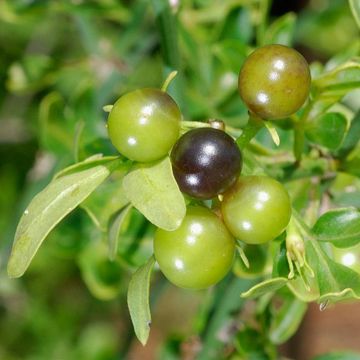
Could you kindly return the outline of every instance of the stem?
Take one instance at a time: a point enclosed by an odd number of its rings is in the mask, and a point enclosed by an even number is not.
[[[168,87],[171,82],[176,76],[178,72],[176,71],[172,71],[167,77],[163,84],[161,88],[162,91],[166,92]]]
[[[313,102],[310,101],[307,105],[303,113],[300,118],[300,119],[294,126],[295,133],[294,136],[294,154],[297,164],[299,164],[301,160],[304,148],[305,142],[305,129],[311,110],[312,110]]]
[[[295,125],[294,150],[294,155],[297,163],[300,163],[302,156],[303,151],[305,142],[305,138],[304,123],[302,120]]]
[[[242,151],[248,145],[251,140],[258,132],[264,125],[264,123],[262,119],[250,113],[248,122],[244,128],[242,129],[243,131],[236,141],[236,142],[238,146]]]
[[[191,121],[181,121],[181,128],[186,131],[189,129],[198,128],[202,128],[211,127],[211,124],[207,122]],[[237,137],[242,133],[241,130],[227,125],[225,125],[225,132],[226,132],[232,136],[235,137]]]

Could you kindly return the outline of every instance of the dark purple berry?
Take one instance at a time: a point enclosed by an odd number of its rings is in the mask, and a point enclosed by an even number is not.
[[[242,157],[240,151],[235,142],[230,136],[223,131],[211,128],[199,128],[190,131],[185,134],[177,141],[172,150],[171,155],[172,166],[174,175],[181,191],[195,198],[204,199],[210,199],[227,190],[237,179],[241,171],[242,165]]]

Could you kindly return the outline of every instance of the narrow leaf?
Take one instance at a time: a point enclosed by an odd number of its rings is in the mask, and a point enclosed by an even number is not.
[[[275,20],[270,26],[267,31],[265,35],[265,44],[280,44],[288,46],[292,45],[293,41],[296,19],[296,15],[293,13],[287,13],[287,14]]]
[[[360,110],[359,110],[354,117],[351,122],[350,128],[349,129],[344,140],[340,149],[339,150],[339,155],[343,158],[347,156],[353,149],[357,144],[359,142],[360,136]]]
[[[309,122],[306,129],[306,136],[310,141],[314,143],[325,147],[331,150],[336,150],[342,143],[344,139],[346,133],[347,125],[347,121],[343,114],[332,112],[321,115],[310,122]]]
[[[57,179],[63,176],[68,175],[75,173],[81,172],[81,171],[93,168],[99,165],[106,164],[114,160],[119,159],[119,157],[115,156],[108,156],[104,157],[100,154],[96,155],[86,159],[83,161],[69,166],[55,174],[53,180]]]
[[[94,241],[82,251],[78,259],[78,264],[81,271],[82,279],[93,296],[101,300],[111,300],[119,296],[119,294],[124,290],[124,272],[120,261],[110,261],[107,255],[107,247],[105,241]]]
[[[20,277],[26,270],[46,236],[63,218],[75,208],[100,185],[119,164],[120,160],[108,160],[108,161],[90,168],[69,174],[54,180],[43,190],[37,195],[33,199],[24,213],[17,228],[13,247],[8,264],[8,273],[10,277]]]
[[[350,247],[360,243],[360,212],[354,208],[344,208],[329,211],[321,216],[313,227],[313,232],[319,241],[324,241],[333,243],[336,247],[343,248]]]
[[[127,300],[131,318],[137,338],[144,345],[146,344],[150,333],[151,317],[149,302],[150,276],[156,259],[152,256],[147,263],[140,267],[133,275],[129,283]]]
[[[265,126],[267,129],[275,145],[278,146],[280,145],[280,138],[275,127],[269,122],[264,122]]]
[[[276,313],[272,319],[271,325],[269,331],[269,337],[272,342],[277,345],[281,344],[288,340],[291,336],[295,334],[305,314],[307,308],[307,304],[295,298],[291,298],[285,302],[281,307]]]
[[[126,175],[123,181],[123,185],[125,193],[132,205],[136,208],[151,222],[160,228],[170,231],[172,231],[179,227],[181,223],[186,211],[185,201],[183,196],[178,187],[173,175],[170,160],[168,157],[152,166],[145,167],[145,166],[133,171]]]
[[[347,267],[333,261],[327,255],[316,241],[308,241],[306,244],[306,251],[308,258],[310,264],[315,271],[316,277],[318,284],[320,296],[318,300],[319,303],[329,302],[333,303],[344,300],[351,299],[360,299],[360,274]]]
[[[360,4],[359,0],[349,0],[350,9],[351,9],[353,16],[359,28],[360,28]]]
[[[314,79],[313,82],[314,86],[317,87],[320,92],[324,92],[327,96],[331,95],[341,97],[346,93],[352,89],[355,89],[359,87],[360,77],[360,57],[355,57],[322,74]]]
[[[255,298],[263,295],[269,292],[274,292],[281,288],[288,283],[289,279],[281,277],[276,277],[278,278],[274,278],[266,280],[254,286],[247,291],[241,294],[241,297],[246,298]]]
[[[120,234],[122,227],[130,212],[132,208],[131,204],[122,208],[113,215],[110,219],[108,227],[108,232],[109,252],[109,256],[110,260],[114,260],[116,257],[118,246],[118,242]]]

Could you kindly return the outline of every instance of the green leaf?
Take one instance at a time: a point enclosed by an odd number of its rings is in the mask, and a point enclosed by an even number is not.
[[[83,280],[93,296],[101,300],[110,300],[118,297],[120,292],[124,289],[124,272],[119,261],[110,261],[108,257],[106,243],[103,241],[96,241],[85,249],[80,255],[78,261]]]
[[[168,157],[160,162],[150,166],[144,166],[129,173],[123,180],[123,186],[125,193],[132,205],[140,211],[150,222],[159,227],[168,231],[172,231],[179,227],[185,215],[186,211],[185,201],[183,196],[178,187],[173,175],[170,160]]]
[[[350,90],[358,88],[360,85],[360,57],[354,57],[354,58],[338,66],[333,69],[322,74],[313,80],[313,84],[322,95],[326,97],[332,96],[333,97],[340,98],[350,91]]]
[[[87,169],[65,175],[52,181],[48,186],[37,195],[33,199],[21,218],[16,231],[13,247],[8,264],[8,273],[10,277],[20,277],[26,270],[46,236],[63,218],[75,208],[99,186],[122,161],[112,159]]]
[[[357,0],[349,0],[349,3],[351,11],[356,22],[359,28],[360,28],[360,2]]]
[[[289,281],[287,285],[288,289],[300,300],[304,302],[311,302],[316,301],[319,297],[319,291],[317,282],[315,278],[310,277],[307,279],[309,288],[311,289],[305,287],[304,280],[300,277],[295,277],[295,278]]]
[[[275,20],[269,27],[266,32],[265,37],[265,44],[280,44],[288,46],[292,45],[293,41],[296,19],[296,15],[293,13],[288,13],[283,16]]]
[[[102,154],[97,154],[88,158],[83,161],[69,166],[64,169],[60,170],[59,172],[54,175],[53,180],[57,179],[63,176],[72,174],[80,172],[94,167],[99,165],[106,164],[111,161],[119,159],[119,157],[117,156],[109,156],[103,157]]]
[[[282,344],[295,334],[304,316],[307,309],[306,303],[295,298],[292,298],[285,300],[280,309],[276,311],[272,319],[269,331],[269,337],[272,342],[277,345]]]
[[[313,232],[318,241],[324,241],[333,243],[336,247],[343,248],[354,246],[360,242],[360,212],[354,208],[344,208],[329,211],[321,216],[313,227]]]
[[[306,251],[310,265],[314,269],[319,289],[320,296],[318,300],[321,303],[325,303],[329,302],[333,303],[344,300],[351,299],[360,299],[360,275],[356,272],[346,267],[331,260],[320,246],[314,239],[306,242]]]
[[[333,113],[329,112],[318,117],[307,123],[306,131],[306,135],[309,140],[314,143],[325,147],[332,150],[336,150],[341,145],[345,135],[347,126],[347,120],[342,114],[338,113]]]
[[[246,298],[256,298],[261,296],[269,292],[274,292],[278,290],[288,283],[289,279],[282,277],[276,277],[278,278],[274,278],[266,280],[257,284],[245,292],[241,294],[241,297]]]
[[[123,207],[114,214],[110,219],[108,227],[108,232],[109,252],[109,256],[110,260],[114,260],[116,258],[118,247],[118,243],[120,234],[122,227],[128,218],[128,214],[129,215],[133,205],[128,205]]]
[[[347,156],[357,144],[359,142],[360,136],[360,110],[359,110],[354,117],[351,122],[351,124],[349,129],[340,149],[339,150],[339,154],[342,158],[343,157]]]
[[[156,259],[152,256],[147,263],[142,266],[133,274],[129,284],[127,300],[131,318],[137,338],[144,345],[146,344],[150,333],[151,315],[149,305],[150,276]]]
[[[206,327],[203,336],[203,344],[201,352],[197,355],[196,360],[202,360],[219,359],[223,357],[221,352],[224,346],[224,341],[220,335],[229,325],[234,314],[234,313],[238,313],[245,303],[245,299],[239,299],[238,294],[242,292],[254,284],[255,280],[242,279],[231,277],[229,278],[225,278],[214,290],[215,298],[208,317]],[[234,335],[234,332],[229,332],[228,336],[230,337],[229,342]]]
[[[335,353],[330,353],[317,356],[311,360],[360,360],[360,355],[359,353],[349,352],[333,352]]]

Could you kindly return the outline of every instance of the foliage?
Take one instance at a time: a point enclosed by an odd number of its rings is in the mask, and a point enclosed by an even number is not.
[[[198,294],[202,304],[189,331],[179,334],[180,344],[192,334],[199,337],[202,346],[194,351],[197,359],[244,358],[277,359],[277,346],[288,340],[298,329],[309,302],[318,302],[322,310],[334,302],[360,299],[360,272],[351,259],[359,255],[360,229],[360,142],[360,43],[358,38],[360,11],[356,1],[333,1],[323,13],[310,8],[296,14],[291,12],[273,19],[269,0],[185,1],[171,5],[165,0],[109,1],[4,1],[0,3],[1,49],[0,115],[2,120],[1,150],[2,158],[0,181],[2,194],[0,230],[2,234],[0,300],[5,313],[1,328],[0,357],[6,359],[64,358],[109,359],[128,356],[133,335],[125,303],[127,289],[130,314],[139,340],[145,344],[149,335],[150,312],[167,283],[160,277],[152,255],[153,224],[170,231],[180,225],[189,199],[182,196],[172,175],[168,158],[145,166],[120,157],[107,138],[104,105],[113,103],[124,92],[143,87],[161,87],[168,74],[175,70],[179,72],[168,88],[184,115],[182,131],[204,126],[207,119],[223,119],[228,132],[243,150],[244,164],[243,174],[266,174],[285,184],[292,200],[293,216],[286,231],[266,247],[253,248],[267,263],[252,275],[235,270],[215,287]],[[255,119],[248,120],[247,110],[237,94],[237,74],[246,57],[258,46],[273,43],[303,46],[309,57],[322,59],[311,63],[312,80],[311,95],[305,106],[292,116],[259,126]],[[241,318],[244,303],[257,299],[251,320]],[[346,359],[358,356],[346,353],[325,355],[317,359]],[[171,351],[173,358],[180,358],[180,346],[171,347],[165,342],[162,352]],[[118,316],[124,324],[119,331],[111,320]],[[25,276],[20,280],[7,279],[4,268],[9,258],[7,273],[12,277]],[[240,243],[238,261],[246,255]],[[91,298],[83,284],[95,298],[109,301],[105,303]],[[149,300],[151,269],[154,273]],[[337,257],[339,247],[347,256]],[[15,241],[9,259],[10,247],[15,233]],[[24,339],[24,345],[17,346],[18,338]]]

